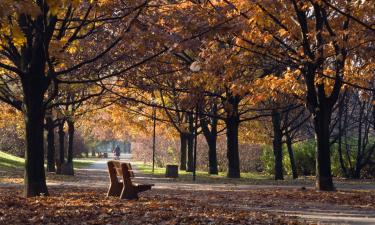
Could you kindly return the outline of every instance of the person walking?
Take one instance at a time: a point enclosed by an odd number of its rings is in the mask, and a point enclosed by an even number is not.
[[[117,145],[115,149],[114,150],[115,160],[120,160],[120,153],[121,151],[119,146]]]

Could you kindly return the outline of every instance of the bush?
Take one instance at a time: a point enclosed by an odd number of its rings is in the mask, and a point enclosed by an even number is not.
[[[315,144],[314,140],[309,140],[302,142],[293,144],[293,150],[297,169],[298,175],[315,175]],[[261,157],[262,164],[263,166],[263,170],[268,174],[274,174],[274,158],[273,149],[271,145],[266,145],[262,147],[263,151]],[[284,174],[292,175],[289,155],[286,146],[283,146],[283,164]]]

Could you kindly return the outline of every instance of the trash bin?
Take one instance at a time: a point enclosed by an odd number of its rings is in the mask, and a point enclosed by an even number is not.
[[[166,165],[166,172],[165,176],[169,178],[178,178],[178,165]]]

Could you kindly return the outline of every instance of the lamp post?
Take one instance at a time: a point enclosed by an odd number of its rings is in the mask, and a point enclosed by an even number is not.
[[[156,113],[155,100],[156,99],[152,98],[152,111],[153,127],[153,137],[152,154],[152,173],[154,173],[155,165],[155,150],[156,134]]]
[[[197,180],[196,179],[196,175],[197,153],[197,145],[198,127],[198,103],[196,103],[195,116],[195,120],[194,139],[194,147],[193,152],[194,150],[193,157],[193,181]],[[193,73],[198,72],[200,71],[202,67],[199,61],[195,61],[191,63],[189,68]]]
[[[194,157],[193,161],[194,159],[193,170],[193,181],[197,180],[196,179],[196,167],[197,161],[196,163],[197,159],[197,144],[198,128],[198,103],[196,106],[195,117],[195,121],[194,138]]]

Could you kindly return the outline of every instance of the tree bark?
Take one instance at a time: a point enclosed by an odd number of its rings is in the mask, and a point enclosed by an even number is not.
[[[50,115],[46,117],[47,136],[47,171],[50,172],[55,172],[55,147],[54,138],[55,140],[54,127],[53,120],[51,115]]]
[[[208,149],[209,169],[209,174],[214,175],[218,175],[217,156],[216,148],[217,144],[217,125],[218,119],[216,118],[217,114],[217,105],[213,104],[211,109],[213,116],[213,118],[208,119],[204,116],[201,113],[200,118],[200,125],[202,129],[203,133],[204,136],[208,145]],[[210,120],[211,129],[210,131],[208,124]]]
[[[329,129],[331,118],[331,110],[327,107],[319,107],[314,116],[314,124],[316,136],[317,149],[316,150],[316,188],[319,190],[329,191],[333,191],[334,188],[331,171],[330,146],[330,140],[329,142],[330,134],[330,129]]]
[[[212,175],[217,175],[218,173],[217,156],[216,148],[217,142],[217,136],[215,135],[211,135],[209,139],[207,141],[209,149],[208,155],[209,157],[209,174]]]
[[[288,152],[289,157],[292,171],[292,175],[293,179],[297,179],[298,177],[297,167],[296,166],[294,154],[292,146],[292,140],[288,132],[286,135],[286,141]]]
[[[273,137],[273,145],[274,159],[275,165],[274,172],[275,180],[282,180],[284,179],[283,175],[282,150],[282,138],[281,121],[281,117],[280,113],[276,110],[272,110],[272,121],[274,134]]]
[[[65,163],[65,134],[64,127],[65,121],[61,121],[58,127],[59,141],[59,160],[61,164]]]
[[[44,137],[43,133],[44,129],[44,107],[43,102],[44,92],[43,81],[33,74],[26,74],[26,78],[22,81],[23,85],[24,99],[26,110],[25,114],[26,138],[26,144],[27,146],[25,154],[25,162],[24,193],[26,197],[31,197],[41,195],[49,195],[46,183],[44,165]]]
[[[238,138],[239,118],[236,116],[231,116],[226,118],[226,122],[227,140],[227,150],[228,168],[227,177],[232,178],[240,178],[240,166],[239,157],[238,142]]]
[[[189,128],[189,133],[187,136],[187,153],[188,151],[187,158],[187,172],[193,172],[194,168],[194,156],[193,152],[194,148],[194,121],[193,116],[190,112],[188,116]]]
[[[180,170],[186,170],[186,165],[187,165],[186,161],[187,145],[187,135],[184,133],[180,133]]]
[[[68,120],[67,122],[68,126],[68,149],[67,162],[69,163],[73,163],[74,147],[74,139],[75,129],[74,122],[72,120]]]

